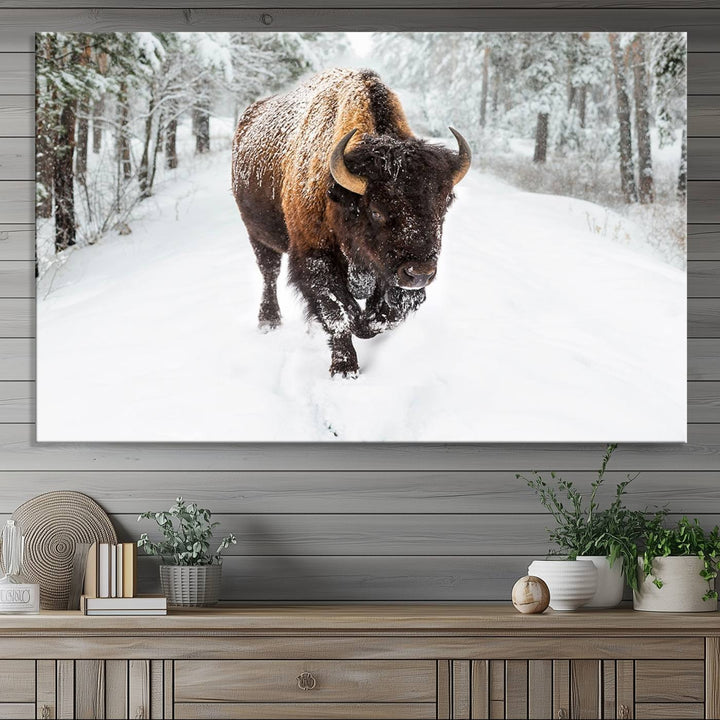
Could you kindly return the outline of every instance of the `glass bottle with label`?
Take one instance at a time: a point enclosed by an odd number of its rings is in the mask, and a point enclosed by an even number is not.
[[[22,573],[23,567],[24,538],[20,527],[15,520],[9,519],[2,531],[2,564],[6,574],[0,578],[0,613],[39,613],[39,584],[29,582]]]

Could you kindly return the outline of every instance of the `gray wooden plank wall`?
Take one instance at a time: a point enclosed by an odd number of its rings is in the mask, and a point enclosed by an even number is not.
[[[689,34],[689,360],[689,441],[687,445],[622,445],[613,461],[612,481],[639,470],[630,501],[637,506],[669,504],[675,513],[693,513],[709,524],[720,521],[720,135],[720,0],[584,0],[458,0],[450,11],[438,0],[313,0],[312,9],[284,8],[285,0],[272,0],[264,5],[223,0],[167,0],[144,2],[75,0],[64,10],[61,2],[0,0],[0,515],[7,514],[28,497],[53,489],[76,489],[93,495],[112,515],[124,540],[135,537],[140,528],[134,519],[141,510],[163,508],[179,493],[218,510],[223,530],[236,532],[240,542],[226,562],[224,599],[239,601],[429,601],[503,600],[532,557],[545,553],[545,516],[514,473],[535,467],[555,469],[587,486],[604,448],[600,445],[268,445],[35,444],[34,440],[33,115],[33,31],[38,30],[302,30],[444,29],[687,30]],[[156,569],[145,560],[141,571],[145,589],[153,587]]]

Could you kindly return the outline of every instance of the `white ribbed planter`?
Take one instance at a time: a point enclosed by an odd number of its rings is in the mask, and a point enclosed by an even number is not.
[[[160,565],[160,571],[161,585],[163,594],[167,597],[168,605],[193,607],[214,605],[218,602],[220,589],[222,565],[217,564],[211,565],[195,566]]]
[[[654,585],[652,577],[645,577],[642,568],[642,559],[638,560],[640,581],[639,590],[634,592],[634,609],[641,611],[670,612],[708,612],[717,610],[717,600],[702,600],[706,592],[713,588],[713,584],[703,579],[699,574],[703,568],[703,560],[695,556],[670,556],[653,558],[653,575],[663,581],[663,588],[658,588]]]
[[[594,595],[597,585],[597,570],[594,564],[587,560],[539,560],[532,562],[528,569],[528,574],[539,577],[544,580],[550,590],[550,608],[559,611],[574,611],[589,601]]]
[[[597,587],[593,597],[583,606],[590,608],[612,608],[617,606],[622,599],[625,583],[623,575],[623,558],[618,558],[611,567],[608,558],[604,556],[578,556],[577,560],[586,560],[592,562],[597,570]]]

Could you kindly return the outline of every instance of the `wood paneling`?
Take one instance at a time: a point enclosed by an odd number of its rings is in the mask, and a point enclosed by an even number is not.
[[[635,665],[635,696],[636,702],[704,702],[705,684],[705,663],[701,661],[688,661],[678,662],[671,660],[638,660]]]
[[[145,509],[165,507],[179,493],[222,512],[223,525],[238,530],[243,540],[225,566],[224,598],[244,601],[297,600],[505,600],[515,577],[525,572],[529,558],[546,550],[542,529],[548,521],[529,492],[512,474],[533,467],[557,469],[587,487],[601,454],[603,445],[242,445],[189,445],[37,444],[34,440],[34,259],[32,138],[33,134],[33,32],[38,28],[99,31],[141,29],[196,30],[390,29],[537,30],[676,29],[689,31],[689,259],[688,307],[689,445],[623,445],[613,459],[612,483],[628,472],[643,471],[632,487],[633,506],[669,504],[676,512],[698,514],[711,523],[720,512],[720,280],[720,11],[717,0],[583,0],[459,0],[451,10],[438,0],[319,0],[305,10],[274,0],[260,6],[250,0],[151,0],[139,6],[126,0],[76,1],[64,8],[49,0],[0,1],[0,329],[0,514],[7,514],[28,497],[51,489],[72,488],[90,493],[108,508],[127,538],[140,530],[133,517]],[[119,705],[111,711],[110,683],[126,683],[127,661],[104,666],[108,716],[125,716],[136,708]],[[60,663],[58,669],[59,713],[76,702],[66,681],[75,667]],[[153,588],[158,578],[152,561],[142,561],[144,588]],[[561,682],[554,701],[569,688],[569,667],[555,666]],[[151,695],[148,712],[156,714],[159,699]],[[145,669],[134,665],[135,689]],[[530,665],[529,677],[548,668]],[[270,7],[271,25],[260,20]]]
[[[457,2],[450,13],[446,8],[433,9],[413,7],[412,12],[400,13],[378,3],[375,8],[359,7],[367,3],[344,1],[321,11],[317,6],[306,10],[286,6],[273,11],[270,26],[262,21],[270,4],[261,5],[256,9],[223,9],[218,5],[199,10],[197,4],[188,11],[179,10],[180,3],[167,2],[164,9],[152,9],[152,3],[136,4],[132,14],[120,8],[111,9],[106,1],[103,8],[58,10],[55,5],[43,12],[44,27],[59,31],[136,31],[159,26],[168,31],[255,30],[345,30],[364,31],[379,30],[510,31],[522,28],[537,30],[615,31],[654,30],[680,30],[689,32],[689,48],[691,52],[720,51],[720,43],[717,32],[720,20],[713,9],[699,7],[690,15],[679,5],[648,11],[626,7],[620,13],[611,9],[569,8],[541,8],[537,2],[512,9],[502,7],[503,2],[498,2],[496,8],[470,9]],[[6,51],[30,53],[34,49],[33,34],[38,28],[33,9],[14,8],[2,11],[3,24],[0,40]]]
[[[128,717],[127,703],[128,697],[128,662],[125,660],[105,660],[105,710],[108,720]]]
[[[362,720],[366,719],[385,720],[428,720],[436,718],[436,707],[434,703],[280,703],[176,703],[175,708],[175,718],[181,719],[202,720],[206,718],[222,718],[228,720],[240,719],[249,720],[282,720],[286,718],[294,720]]]
[[[706,674],[705,691],[705,699],[706,717],[711,718],[720,717],[720,638],[716,637],[706,639],[705,670]]]
[[[36,693],[35,674],[35,662],[28,660],[22,661],[10,660],[0,660],[0,703],[19,703],[34,702]]]
[[[59,659],[56,664],[57,676],[56,689],[57,687],[57,701],[56,710],[58,720],[74,719],[75,705],[75,673],[74,660],[70,659]],[[75,657],[81,654],[76,652]]]
[[[572,660],[570,664],[570,699],[572,711],[571,717],[578,718],[596,719],[601,717],[601,710],[599,693],[601,661],[595,660]]]
[[[36,665],[37,671],[36,681],[37,687],[37,707],[36,718],[39,720],[46,718],[49,720],[54,720],[57,716],[56,712],[57,672],[55,660],[38,660]]]
[[[552,686],[553,680],[551,660],[530,660],[528,664],[528,718],[542,720],[552,717]]]
[[[19,720],[35,718],[36,707],[34,703],[12,703],[0,702],[0,719],[15,720]]]
[[[79,719],[91,719],[105,717],[105,663],[101,660],[88,660],[78,659],[75,663],[76,680],[75,691],[75,717]]]
[[[635,713],[634,717],[638,720],[681,720],[691,718],[718,717],[714,715],[705,715],[703,704],[691,703],[639,703],[635,705]]]

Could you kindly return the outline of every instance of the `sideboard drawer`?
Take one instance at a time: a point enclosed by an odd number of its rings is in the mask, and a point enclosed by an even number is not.
[[[705,691],[705,668],[703,660],[637,660],[635,664],[635,700],[639,703],[651,703],[666,702],[671,703],[694,702],[698,703],[703,702]]]
[[[437,717],[435,703],[363,703],[308,702],[304,703],[175,703],[174,720],[203,720],[207,718],[213,718],[225,720],[349,720],[433,720]]]
[[[436,663],[432,661],[398,661],[344,660],[339,661],[221,660],[204,661],[192,660],[177,660],[175,664],[175,703],[200,702],[277,703],[353,702],[362,703],[387,702],[436,703]]]

